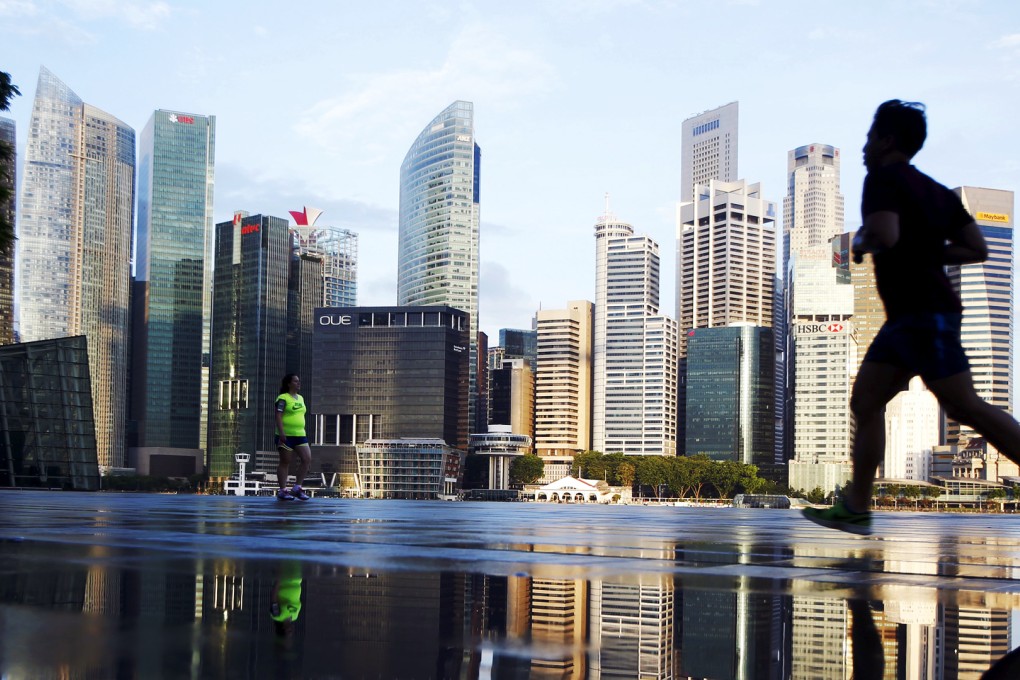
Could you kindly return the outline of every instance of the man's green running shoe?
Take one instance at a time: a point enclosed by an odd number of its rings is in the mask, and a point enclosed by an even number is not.
[[[853,512],[847,508],[843,501],[837,501],[832,507],[824,509],[812,508],[804,508],[803,513],[806,518],[815,523],[826,527],[861,535],[868,535],[872,534],[871,523],[871,511],[861,513]]]

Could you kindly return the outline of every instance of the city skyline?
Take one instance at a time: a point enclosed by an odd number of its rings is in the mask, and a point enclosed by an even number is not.
[[[842,170],[848,226],[855,225],[862,172],[857,153],[876,103],[892,97],[923,100],[929,107],[931,138],[917,165],[947,185],[1017,190],[1020,174],[1008,119],[1018,94],[1005,84],[1020,78],[1020,34],[1008,32],[1020,9],[986,1],[962,8],[929,2],[816,9],[806,3],[723,5],[708,18],[672,3],[561,3],[504,10],[467,4],[457,12],[431,7],[397,11],[384,7],[337,10],[312,5],[282,18],[255,2],[240,25],[227,9],[187,3],[110,3],[95,7],[26,1],[0,6],[0,39],[12,48],[3,67],[22,90],[8,115],[18,123],[19,154],[24,146],[37,72],[44,64],[88,100],[139,130],[156,107],[218,116],[216,221],[228,220],[236,208],[277,215],[305,204],[325,208],[330,224],[360,233],[359,304],[394,304],[399,162],[423,121],[455,99],[472,101],[487,160],[481,231],[480,328],[494,338],[498,328],[528,328],[537,308],[560,308],[570,299],[591,299],[595,276],[589,231],[608,191],[614,212],[669,250],[676,204],[680,197],[681,121],[736,100],[741,108],[740,179],[762,183],[763,198],[778,202],[783,195],[786,152],[808,143],[832,144],[850,155]],[[671,39],[676,27],[724,22],[736,50],[723,55],[710,47],[709,31],[685,31],[686,41]],[[890,26],[909,24],[911,39],[904,44],[887,43],[873,28],[877,11]],[[238,92],[268,86],[281,93],[255,111]],[[674,263],[664,259],[662,309],[673,310]],[[302,48],[280,59],[253,46],[293,42],[297,34]],[[228,25],[251,49],[214,51]],[[998,105],[976,110],[976,94],[996,90]],[[36,38],[43,29],[57,38],[43,43]],[[773,37],[767,41],[746,39],[764,32]],[[636,120],[622,112],[637,106]],[[536,249],[531,233],[544,239]]]

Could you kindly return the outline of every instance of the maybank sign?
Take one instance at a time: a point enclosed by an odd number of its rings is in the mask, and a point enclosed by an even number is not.
[[[976,220],[1001,224],[1008,224],[1010,221],[1010,217],[1008,214],[984,212],[976,212],[975,217]]]

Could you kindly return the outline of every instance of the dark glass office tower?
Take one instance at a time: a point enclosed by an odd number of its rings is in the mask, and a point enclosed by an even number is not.
[[[136,268],[133,295],[133,346],[131,420],[137,434],[130,446],[192,449],[205,448],[203,415],[208,397],[208,343],[211,290],[215,117],[156,110],[141,133],[136,240]]]
[[[233,473],[234,454],[276,450],[273,439],[275,426],[274,405],[281,379],[287,371],[288,288],[291,260],[291,245],[287,220],[261,215],[248,216],[238,211],[232,221],[216,224],[210,395],[209,438],[207,465],[210,479],[223,479]]]
[[[313,372],[315,377],[311,410],[315,418],[316,445],[346,447],[345,456],[368,439],[439,438],[455,449],[468,450],[468,410],[469,322],[467,313],[447,306],[318,308],[313,343]]]
[[[714,461],[730,460],[748,464],[771,465],[774,459],[774,336],[771,328],[746,325],[712,328],[701,328],[688,332],[686,443],[686,455],[706,454]]]
[[[5,216],[8,224],[14,225],[16,208],[15,192],[16,182],[16,126],[13,120],[0,117],[0,145],[6,145],[10,152],[10,157],[0,165],[0,186],[9,191],[9,199],[4,203],[0,203],[0,214]],[[13,276],[13,245],[8,252],[0,252],[0,345],[14,343]]]

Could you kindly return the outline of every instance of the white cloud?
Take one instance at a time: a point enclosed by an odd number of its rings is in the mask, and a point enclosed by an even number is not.
[[[1002,49],[1011,49],[1020,48],[1020,33],[1016,33],[1003,36],[991,43],[991,48]]]
[[[15,19],[35,16],[39,14],[39,8],[37,4],[31,0],[0,0],[0,17]]]
[[[134,28],[142,30],[154,30],[170,17],[171,11],[169,4],[160,0],[149,2],[134,0],[62,0],[64,4],[71,8],[77,15],[86,20],[93,20],[111,18],[119,18]]]
[[[352,148],[357,148],[357,156],[370,162],[392,159],[394,143],[405,147],[433,115],[454,100],[486,101],[488,105],[516,106],[521,98],[549,91],[555,79],[554,69],[542,56],[486,25],[475,23],[464,27],[451,43],[443,63],[433,68],[405,69],[391,72],[354,74],[348,77],[349,89],[344,94],[323,100],[311,106],[299,120],[295,128],[299,134],[331,150],[349,153]]]

